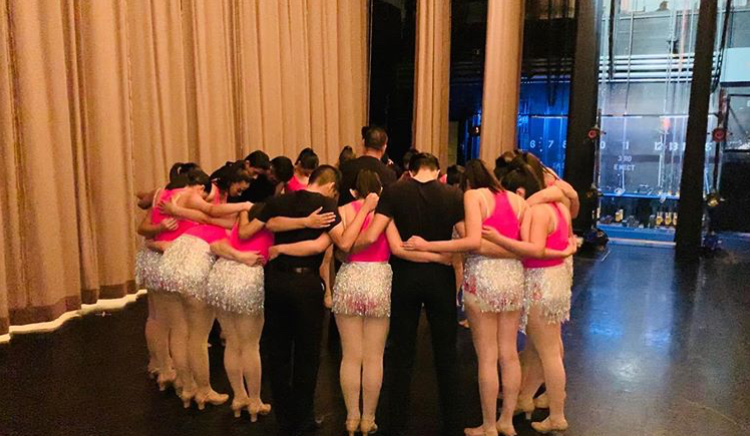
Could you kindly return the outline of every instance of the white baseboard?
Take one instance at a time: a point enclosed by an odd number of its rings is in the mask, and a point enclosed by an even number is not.
[[[121,310],[128,305],[134,303],[139,297],[147,294],[147,290],[143,289],[137,292],[118,299],[100,299],[94,304],[85,304],[78,310],[66,312],[56,319],[52,321],[16,326],[10,326],[10,330],[8,334],[0,335],[0,344],[9,342],[14,334],[21,334],[51,332],[56,330],[66,323],[68,320],[77,318],[94,313],[105,311]]]

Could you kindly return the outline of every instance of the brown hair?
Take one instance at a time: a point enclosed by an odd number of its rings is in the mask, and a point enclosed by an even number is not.
[[[355,189],[360,198],[366,198],[371,192],[379,195],[382,189],[382,184],[379,176],[375,171],[365,169],[359,172],[356,178],[355,185]]]
[[[461,181],[461,188],[465,191],[471,189],[487,188],[494,193],[501,191],[502,187],[500,183],[488,169],[482,160],[478,159],[472,159],[466,163],[465,169]]]

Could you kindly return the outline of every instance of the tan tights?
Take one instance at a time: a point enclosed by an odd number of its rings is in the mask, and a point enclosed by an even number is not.
[[[226,338],[224,357],[224,365],[230,383],[234,393],[234,401],[243,401],[248,400],[252,403],[261,403],[260,395],[261,385],[261,363],[259,345],[264,322],[264,317],[262,313],[254,315],[247,315],[218,310],[217,316]]]
[[[342,360],[340,370],[340,381],[347,411],[347,419],[357,419],[361,417],[374,418],[382,384],[383,374],[383,355],[389,327],[389,318],[382,318],[351,316],[337,314],[335,318],[340,332],[342,345]],[[362,392],[362,413],[359,409],[360,391]]]

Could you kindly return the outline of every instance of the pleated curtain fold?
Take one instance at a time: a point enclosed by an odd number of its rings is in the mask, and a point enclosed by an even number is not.
[[[429,152],[438,157],[443,167],[448,165],[450,80],[451,0],[418,0],[417,5],[417,26],[413,126],[413,146],[422,151]]]
[[[494,167],[495,159],[502,153],[516,148],[516,134],[522,58],[524,13],[524,0],[488,0],[487,34],[486,42],[481,122],[480,157],[489,167]]]
[[[50,320],[100,298],[116,298],[134,292],[133,261],[138,242],[134,229],[143,214],[135,209],[135,193],[164,185],[169,166],[176,161],[196,161],[209,171],[226,161],[240,158],[251,150],[261,149],[273,156],[284,154],[293,157],[303,147],[312,146],[325,162],[334,162],[342,145],[359,143],[359,128],[366,123],[368,77],[367,0],[279,0],[95,0],[0,0],[0,334],[8,333],[8,326]]]

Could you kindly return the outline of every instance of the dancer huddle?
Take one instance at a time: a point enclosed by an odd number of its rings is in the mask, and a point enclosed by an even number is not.
[[[549,418],[531,424],[539,433],[565,432],[565,376],[560,325],[569,318],[573,256],[576,246],[570,223],[578,208],[576,192],[528,152],[507,152],[497,159],[494,173],[480,160],[469,160],[460,178],[460,188],[441,182],[439,162],[432,154],[415,152],[408,161],[408,177],[398,177],[384,157],[388,138],[382,127],[363,128],[364,155],[340,161],[339,167],[320,165],[313,150],[304,149],[294,164],[285,156],[272,159],[258,150],[242,161],[230,162],[208,176],[197,164],[174,164],[167,186],[139,195],[139,206],[149,210],[138,231],[146,239],[136,259],[137,284],[148,290],[149,314],[146,326],[151,371],[162,391],[172,385],[185,407],[225,404],[230,398],[211,389],[207,343],[214,321],[218,319],[225,340],[224,365],[233,393],[231,407],[237,417],[246,409],[253,421],[272,410],[261,398],[260,338],[263,333],[274,412],[281,429],[291,435],[314,430],[322,423],[315,417],[313,402],[319,364],[326,288],[320,274],[326,251],[333,245],[341,262],[332,289],[331,304],[342,345],[340,380],[347,413],[344,430],[350,435],[376,432],[375,414],[383,384],[386,390],[387,435],[405,435],[419,319],[424,307],[430,327],[444,435],[515,435],[512,417],[523,412],[529,420],[535,408],[550,408]],[[477,427],[464,429],[458,387],[456,285],[455,264],[459,261],[463,264],[461,285],[477,357],[483,422]],[[519,358],[516,339],[519,331],[527,333],[526,347]],[[496,403],[500,388],[498,364],[502,375],[502,410],[498,418]],[[544,383],[546,394],[533,398]]]

